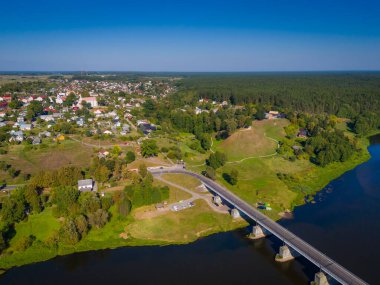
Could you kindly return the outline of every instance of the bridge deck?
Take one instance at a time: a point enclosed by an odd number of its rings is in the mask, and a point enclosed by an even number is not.
[[[192,176],[202,181],[205,185],[243,213],[276,236],[286,244],[295,250],[317,266],[323,271],[328,274],[340,283],[354,285],[368,284],[352,273],[306,242],[266,216],[256,209],[232,193],[224,187],[209,179],[203,176],[178,167],[172,167],[174,168],[154,169],[150,169],[150,172],[155,175],[166,173],[180,173]]]

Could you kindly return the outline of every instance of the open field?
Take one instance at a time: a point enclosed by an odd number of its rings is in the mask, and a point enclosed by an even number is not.
[[[313,194],[324,187],[331,181],[357,165],[367,160],[369,156],[367,149],[368,141],[367,139],[360,140],[359,145],[362,149],[362,153],[356,154],[346,162],[333,163],[323,168],[319,167],[307,160],[297,160],[293,162],[289,161],[278,155],[266,157],[259,157],[269,153],[275,153],[276,149],[276,143],[270,143],[264,135],[280,141],[285,135],[283,128],[288,124],[287,120],[267,120],[253,123],[252,131],[248,130],[241,130],[222,143],[216,148],[226,153],[228,160],[249,157],[249,155],[242,156],[247,148],[253,157],[240,162],[228,163],[217,171],[217,180],[249,203],[254,204],[257,202],[266,202],[271,204],[273,211],[264,211],[265,214],[276,220],[280,218],[279,213],[287,209],[291,210],[296,205],[303,204],[305,196]],[[239,176],[237,185],[233,186],[227,183],[223,178],[223,173],[229,173],[233,169],[238,170]],[[293,178],[292,181],[278,179],[277,173],[282,173],[287,174]],[[253,137],[257,137],[259,133],[262,137],[256,139],[257,143],[253,143]],[[348,137],[352,134],[347,133]]]
[[[126,232],[133,237],[139,239],[149,239],[158,240],[166,242],[185,243],[193,241],[202,236],[217,232],[230,230],[245,225],[245,223],[241,220],[234,220],[228,215],[214,213],[209,207],[205,201],[201,200],[195,200],[196,206],[179,212],[172,212],[170,211],[165,214],[154,218],[137,221],[131,224],[126,228]]]
[[[277,139],[281,137],[282,129],[288,122],[285,120],[268,120],[264,121],[255,121],[250,129],[243,129],[236,132],[216,147],[217,150],[221,150],[227,154],[228,161],[234,161],[243,159],[249,157],[270,155],[276,151],[277,143],[272,139]]]
[[[41,76],[33,75],[34,76],[28,75],[23,76],[19,75],[0,75],[0,86],[8,83],[23,82],[39,81],[43,81],[47,79],[49,77],[46,75],[39,75]]]
[[[12,180],[7,173],[0,172],[0,179],[6,179],[9,184],[22,182],[22,175],[27,173],[32,174],[36,173],[42,170],[55,169],[65,166],[72,165],[72,166],[85,167],[90,164],[94,149],[83,146],[77,142],[69,140],[66,140],[59,144],[51,144],[46,148],[41,148],[29,150],[25,150],[25,145],[13,145],[9,146],[5,155],[0,155],[1,160],[5,161],[17,170],[21,170],[20,176]]]

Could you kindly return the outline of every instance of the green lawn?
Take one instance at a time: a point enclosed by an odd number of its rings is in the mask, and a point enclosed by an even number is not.
[[[229,215],[216,213],[211,210],[205,201],[201,200],[195,200],[196,205],[192,208],[177,212],[169,212],[163,215],[149,219],[139,220],[129,225],[126,230],[129,236],[142,240],[147,240],[151,239],[170,243],[187,243],[193,241],[202,236],[217,232],[230,230],[247,225],[241,220],[234,221]]]
[[[51,235],[51,233],[59,229],[60,225],[58,219],[54,218],[52,214],[52,208],[47,208],[46,210],[38,214],[29,215],[27,220],[16,224],[15,229],[16,233],[15,237],[11,241],[10,246],[10,250],[12,250],[12,246],[22,237],[26,236],[31,235],[35,236],[37,240],[44,241]]]

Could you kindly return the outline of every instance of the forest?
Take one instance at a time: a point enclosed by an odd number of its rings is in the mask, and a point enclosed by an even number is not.
[[[314,114],[325,113],[351,119],[353,124],[353,128],[358,134],[363,134],[379,126],[380,102],[380,73],[371,72],[355,73],[248,73],[197,75],[188,76],[178,84],[182,94],[182,100],[193,103],[202,98],[210,99],[219,102],[226,101],[232,104],[242,105],[252,103],[262,106],[267,109],[271,108],[281,110],[304,112]]]

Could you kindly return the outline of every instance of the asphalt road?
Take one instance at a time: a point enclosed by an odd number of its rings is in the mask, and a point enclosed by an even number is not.
[[[200,180],[212,191],[234,206],[240,211],[283,241],[287,245],[302,255],[326,273],[342,284],[358,285],[364,284],[368,284],[352,273],[306,242],[263,214],[251,205],[250,205],[229,191],[229,190],[213,181],[199,174],[188,171],[180,166],[170,167],[150,169],[148,170],[154,175],[159,175],[165,173],[179,173],[192,176]]]

